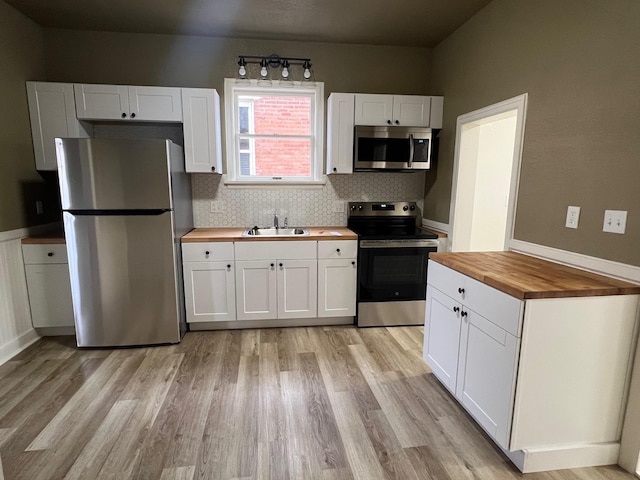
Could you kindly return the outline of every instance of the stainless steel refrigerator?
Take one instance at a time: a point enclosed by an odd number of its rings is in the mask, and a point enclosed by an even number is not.
[[[182,149],[169,140],[58,138],[56,143],[60,189],[70,272],[77,343],[79,347],[130,346],[180,342],[186,326],[183,295],[180,238],[193,227],[190,180],[185,172]]]

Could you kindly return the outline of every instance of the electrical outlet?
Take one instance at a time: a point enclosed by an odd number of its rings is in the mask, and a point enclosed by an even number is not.
[[[580,206],[568,206],[565,227],[570,228],[577,229],[578,227],[580,211]]]
[[[620,234],[624,234],[626,227],[627,211],[605,210],[603,229],[604,232],[607,232]]]
[[[224,213],[225,211],[225,203],[222,201],[211,201],[210,204],[210,212],[213,213]]]
[[[345,202],[341,201],[334,201],[333,204],[333,213],[344,213],[345,211]]]

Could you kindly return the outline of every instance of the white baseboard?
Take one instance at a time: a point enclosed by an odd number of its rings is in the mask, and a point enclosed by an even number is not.
[[[609,443],[578,445],[562,447],[552,447],[544,449],[534,449],[505,453],[523,473],[528,473],[573,468],[578,468],[608,465],[613,465],[617,463],[620,444],[616,442]]]
[[[0,366],[41,338],[33,328],[20,336],[0,346]]]
[[[608,260],[545,246],[513,239],[508,242],[508,249],[514,251],[531,255],[597,273],[606,275],[633,282],[640,282],[640,267],[625,264]]]
[[[344,325],[354,325],[354,317],[328,317],[326,318],[285,319],[261,320],[251,320],[220,322],[199,322],[189,323],[189,330],[194,331],[232,329],[273,328],[315,326]]]

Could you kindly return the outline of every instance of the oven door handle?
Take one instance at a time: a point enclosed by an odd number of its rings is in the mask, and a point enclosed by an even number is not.
[[[381,248],[437,248],[440,243],[436,240],[426,240],[410,241],[410,242],[399,240],[401,241],[395,241],[391,240],[387,241],[371,240],[360,240],[360,249]]]
[[[409,153],[408,168],[412,168],[412,164],[414,159],[415,152],[414,137],[413,133],[409,133],[409,143],[410,141],[409,148]]]

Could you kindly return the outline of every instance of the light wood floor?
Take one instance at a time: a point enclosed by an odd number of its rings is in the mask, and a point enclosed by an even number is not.
[[[180,345],[140,349],[77,350],[69,337],[43,339],[0,368],[0,458],[5,480],[76,479],[185,479],[318,479],[395,479],[404,480],[513,479],[522,477],[437,382],[421,359],[422,335],[421,327],[364,329],[348,327],[319,327],[188,333]],[[635,478],[615,466],[524,475],[526,480],[594,480]]]

